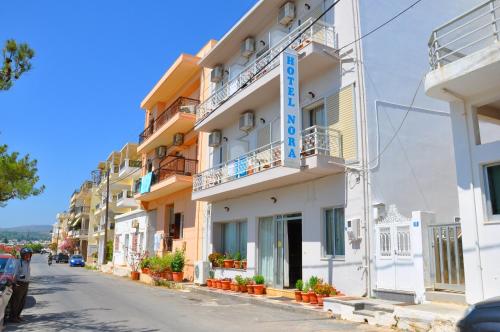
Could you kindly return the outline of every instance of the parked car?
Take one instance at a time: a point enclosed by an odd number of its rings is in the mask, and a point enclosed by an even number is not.
[[[55,258],[56,263],[68,263],[69,261],[69,257],[68,255],[63,253],[60,253],[56,255]]]
[[[465,315],[457,324],[457,331],[462,332],[493,332],[500,331],[500,297],[496,297],[471,305]]]
[[[79,266],[84,267],[85,265],[85,263],[82,255],[72,255],[70,258],[69,263],[70,267]]]

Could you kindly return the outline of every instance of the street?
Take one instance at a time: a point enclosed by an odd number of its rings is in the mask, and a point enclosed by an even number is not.
[[[32,262],[32,278],[26,310],[22,313],[27,322],[20,324],[8,324],[5,331],[167,331],[299,331],[390,331],[365,325],[333,320],[314,314],[292,312],[240,302],[231,298],[223,299],[216,299],[209,296],[169,289],[149,286],[121,278],[79,268],[71,268],[66,264],[53,264],[50,268],[47,264],[46,256],[34,255]]]

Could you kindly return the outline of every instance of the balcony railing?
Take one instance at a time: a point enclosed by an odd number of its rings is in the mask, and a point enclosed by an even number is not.
[[[336,45],[334,27],[323,22],[318,22],[311,26],[313,19],[311,18],[292,31],[275,45],[242,70],[242,72],[232,79],[225,83],[208,97],[204,102],[198,105],[196,115],[196,120],[198,124],[209,115],[239,90],[247,87],[252,84],[267,73],[278,66],[280,61],[277,55],[285,49],[285,47],[293,41],[290,48],[298,50],[312,42],[316,42],[334,48]]]
[[[75,207],[74,209],[74,213],[76,214],[85,213],[83,214],[88,214],[90,211],[90,207],[88,206],[78,206],[80,207]]]
[[[237,158],[224,163],[202,172],[195,175],[193,181],[193,190],[194,192],[211,188],[221,184],[225,183],[254,174],[282,165],[282,142],[277,141],[247,153]],[[342,136],[339,131],[319,126],[314,126],[304,130],[302,133],[301,143],[302,149],[301,155],[304,157],[314,155],[323,155],[342,158]]]
[[[123,191],[117,194],[117,201],[118,201],[126,197],[127,198],[132,198],[133,196],[133,195],[132,191]]]
[[[80,229],[78,233],[79,236],[87,236],[89,231],[88,229]]]
[[[120,171],[122,171],[126,166],[134,168],[141,168],[142,166],[142,161],[140,160],[133,160],[125,159],[121,161],[119,168]]]
[[[186,175],[190,176],[196,173],[198,161],[193,159],[188,159],[181,157],[177,157],[167,156],[164,161],[160,162],[159,168],[153,171],[152,185],[156,184],[164,180],[173,175]]]
[[[471,54],[495,42],[500,41],[500,0],[489,0],[439,27],[434,30],[429,41],[429,55],[431,68],[434,69],[452,62]]]
[[[165,123],[169,120],[176,114],[180,112],[194,114],[195,112],[195,107],[199,104],[199,100],[184,97],[180,97],[175,101],[151,122],[147,128],[139,135],[139,144],[143,143],[147,139],[152,135]]]

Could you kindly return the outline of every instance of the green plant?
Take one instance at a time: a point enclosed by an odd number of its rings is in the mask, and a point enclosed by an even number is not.
[[[173,260],[174,256],[172,253],[166,253],[160,258],[159,262],[160,268],[160,272],[164,272],[172,269],[171,265],[172,265]]]
[[[240,252],[237,252],[234,256],[233,258],[237,261],[241,261],[241,259],[242,257]]]
[[[261,275],[255,275],[253,278],[253,279],[255,282],[255,284],[259,285],[263,285],[265,282],[265,280],[263,276]]]
[[[244,283],[244,279],[241,275],[237,275],[236,277],[235,275],[235,279],[234,277],[236,283],[239,285],[243,285]]]
[[[150,268],[151,260],[151,258],[149,257],[145,257],[141,260],[140,264],[140,268],[143,269]]]
[[[212,270],[210,270],[209,273],[209,278],[212,279],[214,278],[215,274],[216,273]]]
[[[306,293],[309,292],[310,288],[310,286],[308,282],[305,282],[302,289],[302,292]]]
[[[295,284],[295,288],[299,290],[299,291],[303,291],[302,290],[304,286],[303,280],[302,279],[298,279]]]
[[[316,294],[323,295],[329,295],[333,293],[334,291],[333,287],[326,283],[318,283],[313,289]]]
[[[317,284],[321,282],[319,278],[316,276],[311,276],[309,279],[309,286],[311,290],[314,290]]]
[[[231,252],[230,254],[229,252],[225,254],[224,258],[227,260],[232,260],[233,258],[231,254]]]
[[[0,90],[7,90],[12,87],[14,80],[18,80],[22,74],[32,69],[31,60],[35,54],[34,50],[30,48],[28,44],[24,43],[18,43],[13,39],[8,39],[2,51],[3,59],[2,65],[0,68]]]
[[[150,258],[150,260],[149,264],[151,272],[156,273],[160,273],[161,271],[161,260],[159,257],[155,256],[154,256]]]
[[[208,256],[209,261],[213,264],[211,265],[216,265],[221,257],[223,257],[224,256],[220,253],[216,252],[212,253]]]
[[[178,250],[176,250],[173,256],[171,264],[171,268],[173,272],[182,272],[185,264],[185,256],[184,251]]]
[[[221,255],[217,260],[216,264],[220,267],[222,267],[224,263],[224,256]]]

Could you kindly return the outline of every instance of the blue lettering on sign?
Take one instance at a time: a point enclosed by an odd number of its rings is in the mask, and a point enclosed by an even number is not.
[[[286,55],[286,66],[287,64],[286,73],[287,73],[286,82],[288,83],[287,92],[287,107],[291,108],[295,108],[296,104],[296,97],[294,84],[296,79],[295,57]],[[287,114],[287,132],[289,136],[286,141],[289,149],[288,158],[293,159],[297,159],[297,154],[295,150],[297,147],[296,142],[296,138],[293,136],[297,134],[296,121],[296,115],[292,114]],[[295,109],[291,109],[288,111],[295,111]]]

